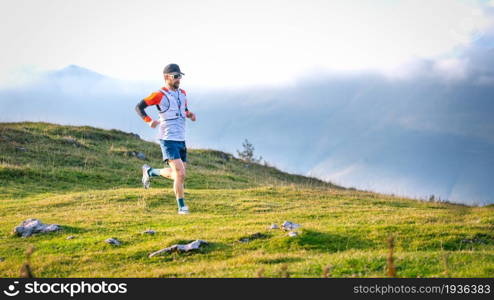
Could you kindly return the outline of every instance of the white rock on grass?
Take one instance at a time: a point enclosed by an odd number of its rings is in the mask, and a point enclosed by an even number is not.
[[[299,234],[296,232],[292,231],[288,233],[288,236],[293,237],[297,236]]]
[[[115,238],[110,238],[104,241],[106,242],[106,243],[114,245],[121,245],[121,242]]]
[[[147,160],[147,159],[144,153],[135,151],[127,151],[127,155],[130,156],[136,157],[137,158],[141,160]]]
[[[273,223],[270,227],[270,229],[279,229],[279,226],[278,225]]]
[[[141,152],[137,152],[136,155],[137,158],[141,160],[146,160],[146,158],[145,154]]]
[[[142,233],[147,234],[148,234],[152,235],[156,233],[154,230],[151,230],[149,229],[147,230]]]
[[[154,252],[150,254],[149,253],[149,258],[165,253],[179,252],[179,253],[183,252],[187,252],[195,250],[198,250],[202,245],[206,245],[209,243],[203,240],[196,240],[188,244],[177,244]]]
[[[71,235],[70,237],[69,235],[66,239],[66,240],[70,240],[75,238],[75,236]]]
[[[282,225],[283,230],[290,231],[301,227],[301,225],[288,221],[285,221]]]
[[[36,219],[27,219],[14,229],[14,234],[15,234],[22,237],[28,237],[32,235],[33,234],[40,233],[44,233],[57,231],[62,229],[60,225],[54,224],[43,224],[40,220]]]

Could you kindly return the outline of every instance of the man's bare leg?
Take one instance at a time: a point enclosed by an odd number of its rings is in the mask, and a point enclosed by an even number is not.
[[[160,176],[164,177],[168,179],[174,180],[175,179],[173,173],[174,175],[173,169],[170,167],[166,167],[162,169],[160,169]],[[185,170],[186,168],[186,162],[183,162],[184,168]]]
[[[160,176],[164,177],[168,179],[174,180],[173,173],[173,171],[171,167],[166,167],[162,169],[160,169]]]
[[[172,176],[174,180],[174,190],[179,208],[183,208],[185,206],[184,197],[184,190],[185,172],[185,168],[184,164],[181,159],[175,159],[173,160],[169,160],[169,163],[171,167],[172,171]]]
[[[183,162],[184,167],[184,171],[186,171],[186,167],[187,163],[185,162]],[[182,183],[184,190],[185,193],[185,180],[183,184]]]

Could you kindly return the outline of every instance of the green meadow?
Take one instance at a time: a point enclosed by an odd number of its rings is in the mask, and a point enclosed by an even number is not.
[[[494,206],[472,207],[454,204],[422,201],[342,187],[313,178],[285,173],[266,164],[247,163],[227,153],[206,149],[189,149],[185,199],[191,211],[191,215],[178,215],[171,179],[153,178],[150,189],[142,189],[141,166],[146,163],[154,167],[162,167],[160,148],[157,144],[145,141],[130,133],[84,126],[63,126],[54,124],[24,122],[20,123],[0,123],[0,277],[19,277],[21,267],[26,261],[26,249],[34,247],[29,263],[35,277],[360,277],[388,277],[388,256],[392,249],[393,263],[397,277],[494,277]],[[60,224],[62,231],[23,238],[11,234],[14,228],[28,218],[36,218],[47,224]],[[208,241],[208,245],[195,252],[166,254],[149,258],[150,253],[177,243],[187,243],[197,239]],[[302,225],[296,237],[290,237],[284,230],[268,228],[274,223],[280,226],[286,220]],[[123,242],[120,246],[104,243],[111,236]],[[147,157],[146,161],[138,159],[132,152],[143,152]],[[154,235],[143,234],[146,229],[156,230]],[[395,240],[391,249],[388,240],[391,236]]]

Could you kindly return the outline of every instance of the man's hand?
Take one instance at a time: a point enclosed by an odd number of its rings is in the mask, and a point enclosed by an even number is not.
[[[156,128],[156,126],[157,126],[161,123],[158,121],[154,120],[148,123],[148,125],[152,128]]]
[[[191,119],[192,121],[196,121],[196,116],[193,112],[189,111],[187,113],[187,117]]]

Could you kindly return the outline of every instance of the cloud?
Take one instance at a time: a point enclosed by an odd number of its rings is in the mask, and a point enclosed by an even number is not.
[[[180,63],[190,84],[217,87],[267,84],[276,85],[289,83],[301,74],[326,70],[392,70],[413,58],[434,59],[459,47],[468,46],[485,32],[491,21],[487,6],[478,1],[423,0],[390,1],[386,0],[338,1],[311,1],[310,5],[299,1],[248,1],[242,4],[225,1],[202,2],[194,1],[183,1],[174,4],[174,10],[185,13],[167,15],[167,24],[181,24],[174,26],[162,26],[163,12],[168,9],[166,1],[103,1],[80,1],[75,4],[62,0],[52,0],[49,5],[40,2],[19,0],[0,2],[0,16],[3,22],[0,32],[4,44],[0,74],[0,83],[12,79],[12,72],[21,66],[36,66],[44,70],[57,69],[69,64],[78,64],[97,70],[112,77],[129,80],[159,80],[160,72],[164,65],[172,61]],[[19,22],[20,18],[30,22]]]
[[[466,62],[462,60],[453,58],[445,59],[436,61],[433,66],[433,69],[445,78],[448,79],[456,79],[454,80],[464,79],[466,76]]]

